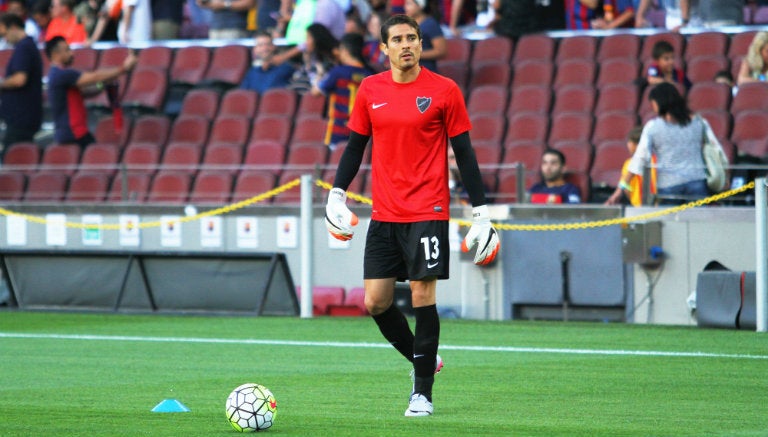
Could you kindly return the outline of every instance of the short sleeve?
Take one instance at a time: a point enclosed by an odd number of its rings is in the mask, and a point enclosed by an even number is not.
[[[451,138],[468,131],[472,128],[464,100],[458,87],[451,81],[451,87],[448,94],[446,109],[444,117],[448,135]]]

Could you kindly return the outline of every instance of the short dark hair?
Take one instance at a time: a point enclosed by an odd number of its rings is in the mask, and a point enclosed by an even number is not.
[[[655,43],[652,48],[652,58],[656,60],[660,58],[664,55],[668,53],[674,53],[674,48],[670,42],[664,40],[660,40]]]
[[[14,28],[25,30],[25,24],[22,18],[15,14],[9,13],[4,13],[0,18],[0,22],[7,28],[16,27]]]
[[[57,35],[52,38],[46,42],[45,47],[45,53],[49,60],[51,59],[53,53],[58,47],[62,42],[66,43],[66,39],[61,35]]]
[[[553,155],[557,156],[559,160],[561,165],[565,165],[566,163],[566,159],[564,154],[559,150],[554,148],[550,147],[546,148],[542,154],[542,157],[549,154],[549,155]]]
[[[381,29],[381,40],[385,45],[388,43],[389,33],[390,28],[396,25],[402,24],[406,24],[410,26],[416,30],[419,40],[422,40],[422,33],[419,25],[414,19],[403,14],[397,14],[390,17],[382,24]]]
[[[641,126],[634,126],[630,131],[628,135],[627,141],[630,142],[637,144],[639,141],[642,133],[643,127]]]

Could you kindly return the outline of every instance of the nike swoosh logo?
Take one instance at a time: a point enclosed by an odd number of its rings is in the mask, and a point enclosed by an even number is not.
[[[383,106],[387,105],[388,101],[387,103],[373,104],[372,105],[372,109],[377,109]]]
[[[432,268],[438,265],[439,263],[440,262],[436,262],[433,264],[427,263],[427,268]]]
[[[413,357],[415,359],[424,357],[424,354],[414,354]]]

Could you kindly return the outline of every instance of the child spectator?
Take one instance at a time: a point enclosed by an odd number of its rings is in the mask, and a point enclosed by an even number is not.
[[[684,86],[686,90],[691,87],[691,83],[682,70],[675,67],[675,55],[673,46],[669,42],[661,40],[655,43],[652,49],[652,55],[653,61],[647,70],[646,79],[649,85],[653,86],[665,82],[675,83]]]
[[[555,204],[566,203],[575,204],[581,202],[581,195],[578,187],[570,183],[566,182],[564,178],[566,159],[563,153],[557,149],[547,148],[542,155],[540,169],[542,181],[533,185],[529,191],[531,203],[544,204]]]
[[[632,156],[635,152],[639,143],[642,131],[642,126],[637,126],[630,131],[627,141],[627,146],[630,156],[623,165],[621,172],[622,176],[613,194],[609,197],[605,203],[607,205],[626,204],[627,200],[633,206],[641,206],[643,203],[642,195],[643,187],[643,179],[642,175],[631,175],[628,184],[621,183],[629,172],[628,168]],[[656,170],[653,166],[651,169],[651,179],[649,187],[649,194],[656,194]],[[652,156],[652,163],[655,167],[656,161],[655,156]]]
[[[737,94],[738,90],[738,86],[737,86],[731,73],[729,70],[721,70],[715,74],[714,79],[713,77],[714,82],[723,84],[728,85],[731,90],[733,97]]]

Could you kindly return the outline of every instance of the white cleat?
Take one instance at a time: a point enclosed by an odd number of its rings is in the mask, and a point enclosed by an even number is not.
[[[405,414],[406,417],[417,417],[428,416],[432,415],[434,410],[433,405],[425,396],[419,393],[415,393],[411,395],[409,402],[409,407],[406,409]]]

